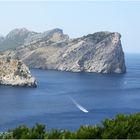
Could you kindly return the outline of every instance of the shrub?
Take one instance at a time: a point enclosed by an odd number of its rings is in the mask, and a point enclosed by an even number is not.
[[[50,131],[46,131],[45,126],[45,125],[40,124],[36,124],[34,127],[30,128],[24,125],[22,125],[14,129],[10,130],[9,129],[9,133],[4,133],[2,136],[1,134],[0,138],[6,139],[4,138],[11,139],[140,139],[140,113],[135,113],[137,114],[125,115],[121,115],[123,114],[118,115],[113,119],[105,119],[100,126],[81,126],[77,131],[73,132],[67,130],[63,130],[53,129]]]

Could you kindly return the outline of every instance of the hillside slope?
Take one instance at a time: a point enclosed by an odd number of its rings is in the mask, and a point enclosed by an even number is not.
[[[79,72],[83,71],[87,72],[108,73],[122,73],[126,72],[125,60],[120,38],[122,38],[120,34],[116,32],[99,32],[78,38],[74,39],[70,39],[67,35],[63,34],[63,31],[60,29],[54,29],[47,32],[41,33],[37,33],[25,39],[23,45],[18,46],[15,50],[9,51],[8,51],[1,53],[1,57],[7,57],[16,58],[20,59],[31,68],[52,69],[60,70],[65,71]]]

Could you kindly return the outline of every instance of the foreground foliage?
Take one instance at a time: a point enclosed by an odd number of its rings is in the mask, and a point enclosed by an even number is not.
[[[92,138],[101,139],[140,139],[140,113],[135,113],[137,114],[125,115],[121,115],[123,114],[118,115],[113,119],[107,119],[102,122],[100,126],[81,126],[77,131],[73,132],[66,130],[61,131],[63,130],[54,129],[50,131],[47,131],[45,127],[45,125],[40,124],[36,124],[34,127],[30,128],[26,127],[28,126],[23,125],[16,128],[8,131],[8,133],[1,134],[0,138],[7,139],[51,139],[94,139]]]

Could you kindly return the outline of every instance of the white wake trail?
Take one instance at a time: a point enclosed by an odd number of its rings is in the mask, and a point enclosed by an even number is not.
[[[75,104],[77,108],[81,110],[82,112],[86,113],[90,112],[89,111],[76,102],[71,96],[70,98],[74,104]]]

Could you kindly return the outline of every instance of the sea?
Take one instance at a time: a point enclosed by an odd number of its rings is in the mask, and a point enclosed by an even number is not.
[[[33,75],[36,79],[38,84],[37,88],[22,87],[18,87],[4,86],[0,85],[0,133],[16,127],[23,124],[31,127],[38,123],[45,124],[47,129],[50,130],[54,128],[71,130],[72,131],[77,130],[80,126],[85,125],[100,125],[103,120],[107,118],[114,118],[118,114],[130,114],[140,112],[140,54],[126,54],[125,56],[127,71],[125,74],[108,74],[86,73],[82,72],[80,73],[66,72],[50,70],[46,70],[32,69],[31,71]]]

